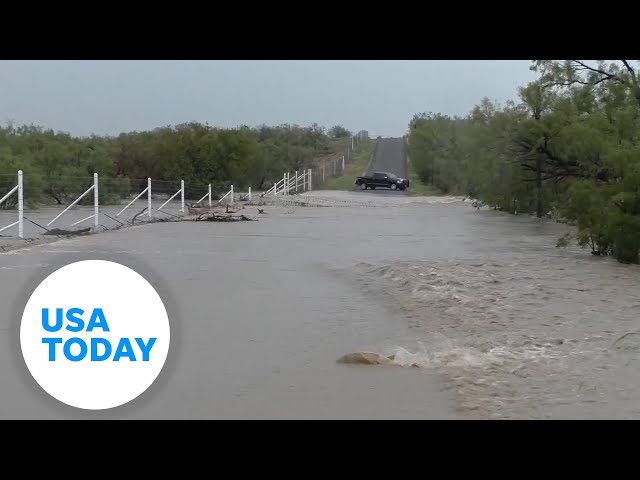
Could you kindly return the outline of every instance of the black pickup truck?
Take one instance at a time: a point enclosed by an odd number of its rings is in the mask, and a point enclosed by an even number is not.
[[[404,190],[409,187],[409,180],[404,178],[398,177],[392,173],[384,172],[375,172],[371,175],[357,177],[354,185],[359,185],[362,190],[366,190],[367,188],[374,189],[378,187],[383,188],[388,188],[392,190]]]

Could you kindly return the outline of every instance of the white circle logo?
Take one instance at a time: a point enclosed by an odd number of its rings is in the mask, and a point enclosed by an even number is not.
[[[160,296],[149,282],[138,273],[120,264],[102,260],[87,260],[70,264],[54,272],[41,282],[29,299],[21,319],[20,338],[22,353],[29,371],[40,386],[49,394],[61,402],[80,409],[99,410],[112,408],[125,404],[142,394],[155,380],[163,368],[169,350],[170,330],[168,315]]]

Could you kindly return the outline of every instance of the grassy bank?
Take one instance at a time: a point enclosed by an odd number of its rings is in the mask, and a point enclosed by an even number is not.
[[[355,185],[355,179],[366,171],[368,165],[375,148],[376,140],[370,139],[365,141],[361,141],[358,149],[349,163],[345,165],[345,169],[343,173],[333,178],[328,178],[333,171],[333,165],[327,164],[325,170],[325,181],[323,185],[321,182],[317,188],[325,190],[353,190]],[[342,165],[338,165],[339,170]],[[322,178],[320,173],[320,179]]]

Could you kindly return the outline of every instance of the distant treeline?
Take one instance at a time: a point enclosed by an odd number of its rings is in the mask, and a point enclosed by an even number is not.
[[[283,172],[311,168],[314,160],[320,156],[336,152],[345,152],[350,144],[351,132],[339,125],[326,129],[315,124],[309,127],[291,125],[248,127],[229,129],[216,128],[198,123],[189,123],[171,127],[160,128],[150,131],[123,133],[116,137],[94,136],[81,138],[35,126],[25,126],[0,128],[0,197],[14,186],[17,170],[23,170],[25,178],[25,197],[30,203],[44,202],[65,203],[89,187],[94,172],[99,174],[101,187],[98,191],[103,198],[122,197],[137,193],[148,176],[155,182],[174,182],[185,181],[185,189],[212,184],[214,190],[226,192],[230,183],[239,189],[249,186],[256,190],[270,187],[272,181],[282,178]],[[15,203],[13,199],[2,207],[11,207]]]
[[[563,217],[578,227],[577,242],[583,246],[589,246],[595,255],[613,255],[621,262],[639,263],[640,253],[640,87],[636,65],[638,61],[620,61],[612,63],[569,60],[565,61],[533,61],[531,69],[539,75],[537,80],[519,89],[519,101],[499,105],[485,98],[464,118],[428,113],[416,115],[410,123],[409,155],[421,179],[442,191],[471,196],[496,209],[514,213],[532,213],[540,217],[551,213]]]

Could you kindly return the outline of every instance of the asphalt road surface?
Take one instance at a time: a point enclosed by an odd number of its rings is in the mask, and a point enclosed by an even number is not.
[[[367,175],[371,175],[375,172],[385,172],[392,173],[400,177],[407,178],[406,163],[406,156],[404,150],[404,138],[384,138],[378,140],[373,159],[367,171]],[[375,190],[367,190],[367,193],[375,195],[407,195],[407,191],[392,190],[385,188],[378,188]]]
[[[371,164],[367,173],[371,174],[375,172],[387,172],[392,173],[400,177],[406,178],[406,158],[404,150],[404,138],[384,138],[379,140]]]

